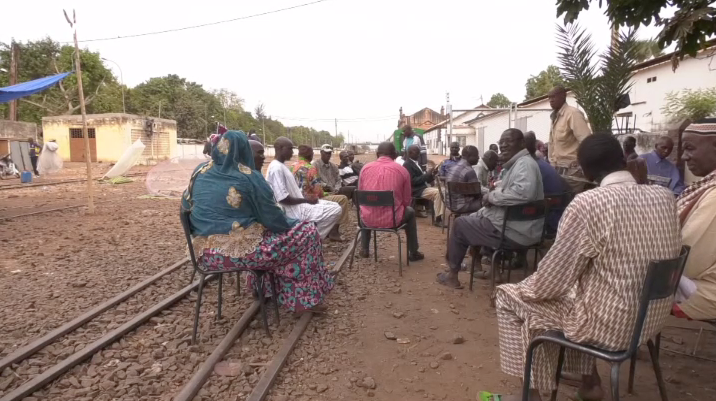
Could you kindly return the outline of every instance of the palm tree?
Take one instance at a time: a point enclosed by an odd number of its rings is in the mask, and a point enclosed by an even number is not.
[[[660,49],[657,41],[653,39],[649,39],[647,40],[636,40],[635,47],[636,45],[636,54],[637,62],[642,62],[648,60],[652,58],[658,57],[664,54],[662,50]]]
[[[636,52],[636,31],[632,30],[626,33],[620,33],[614,45],[608,50],[598,56],[590,35],[577,24],[573,24],[566,28],[557,24],[559,52],[558,56],[566,85],[573,92],[578,103],[584,110],[594,133],[611,133],[613,113],[618,109],[617,102],[631,89],[632,68],[637,63]],[[595,64],[594,59],[600,60]]]

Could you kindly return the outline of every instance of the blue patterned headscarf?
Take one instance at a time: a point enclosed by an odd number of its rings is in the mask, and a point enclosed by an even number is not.
[[[228,131],[219,140],[212,150],[212,160],[197,167],[192,175],[192,179],[182,199],[182,205],[191,211],[192,234],[200,236],[207,236],[217,234],[226,234],[237,228],[236,223],[245,229],[256,223],[260,223],[268,230],[274,232],[285,232],[296,222],[287,218],[276,204],[272,190],[259,171],[255,170],[253,154],[245,134],[241,131]]]

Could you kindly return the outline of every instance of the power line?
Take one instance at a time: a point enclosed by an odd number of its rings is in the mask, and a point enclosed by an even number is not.
[[[185,27],[144,33],[113,37],[81,40],[82,43],[89,42],[105,41],[140,37],[182,31],[199,28],[215,25],[249,19],[295,9],[304,7],[324,2],[330,0],[316,0],[311,2],[275,10],[263,12],[261,13],[224,20]]]
[[[338,118],[318,118],[296,117],[277,116],[273,116],[273,118],[294,121],[316,122],[325,121],[333,122],[336,120],[339,122],[365,122],[374,121],[391,120],[397,118],[393,115],[389,116],[375,117],[364,117],[344,118],[346,119]]]

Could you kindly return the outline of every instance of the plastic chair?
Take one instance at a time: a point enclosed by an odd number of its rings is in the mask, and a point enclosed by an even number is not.
[[[453,209],[453,197],[456,195],[468,197],[474,197],[478,199],[482,198],[482,190],[479,182],[475,181],[475,182],[446,182],[447,194],[447,200],[445,203],[446,208],[450,210],[450,215],[448,216],[446,240],[446,243],[449,243],[451,220],[454,220],[463,215],[472,213],[476,211],[464,212],[460,212]]]
[[[497,255],[502,255],[500,266],[501,271],[504,267],[505,256],[507,252],[516,251],[527,251],[534,248],[535,252],[541,250],[544,234],[544,228],[542,234],[539,240],[534,244],[526,246],[510,246],[506,243],[505,232],[508,222],[515,221],[522,221],[522,222],[539,220],[540,219],[544,220],[546,212],[546,205],[544,199],[520,205],[509,206],[505,208],[505,212],[500,241],[498,247],[493,251],[491,259],[491,294],[494,292],[496,280],[496,269],[495,263]],[[479,257],[473,257],[471,262],[469,289],[473,291],[474,272],[476,261]],[[525,262],[525,272],[529,268]],[[508,280],[510,271],[508,270]]]
[[[533,339],[527,351],[525,366],[523,390],[523,401],[528,401],[531,376],[531,368],[534,350],[543,343],[553,343],[560,346],[557,369],[556,382],[558,387],[566,349],[572,349],[611,363],[611,393],[613,401],[619,401],[619,372],[621,363],[631,358],[631,364],[628,390],[631,394],[633,386],[633,374],[635,366],[635,358],[648,310],[651,301],[662,300],[673,296],[677,289],[690,249],[684,245],[678,258],[650,262],[642,289],[633,332],[628,348],[622,351],[610,351],[587,345],[576,343],[566,339],[564,333],[557,331],[549,331]],[[657,335],[657,341],[656,345],[650,338],[647,342],[660,394],[662,401],[668,401],[664,382],[659,364],[658,344],[660,335]],[[551,400],[555,401],[557,396],[557,388],[551,393]]]
[[[377,231],[394,233],[398,238],[399,275],[402,277],[402,246],[401,237],[399,231],[406,228],[406,224],[400,224],[396,221],[395,212],[395,203],[393,191],[374,191],[356,190],[354,193],[354,201],[357,211],[358,230],[356,236],[356,241],[360,241],[362,231],[368,230],[373,232],[374,252],[375,263],[378,261],[377,252]],[[389,228],[381,228],[366,226],[361,217],[361,206],[370,207],[389,207],[392,212],[393,225]],[[409,251],[406,237],[406,262],[409,267]],[[358,247],[356,246],[351,256],[349,268],[352,268],[355,252]]]
[[[187,210],[180,206],[180,218],[185,235],[189,251],[190,257],[194,270],[192,277],[192,283],[194,280],[194,274],[199,273],[200,278],[196,304],[194,322],[192,336],[192,344],[196,344],[196,340],[203,289],[206,276],[217,274],[219,276],[218,289],[218,302],[216,320],[220,319],[222,310],[223,274],[237,273],[237,295],[240,295],[240,273],[243,271],[254,275],[254,290],[259,299],[264,328],[269,338],[271,335],[268,325],[268,319],[265,307],[264,280],[268,277],[272,287],[276,317],[278,322],[280,322],[276,278],[272,272],[261,270],[241,269],[219,270],[206,270],[201,268],[197,260],[192,244],[190,220],[191,211]]]

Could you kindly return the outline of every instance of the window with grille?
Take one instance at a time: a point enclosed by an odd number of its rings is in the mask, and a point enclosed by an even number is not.
[[[81,128],[71,128],[69,129],[70,133],[70,137],[74,139],[82,139],[83,137]],[[95,133],[95,129],[93,128],[89,128],[87,129],[88,133],[88,138],[92,139],[96,138]]]

